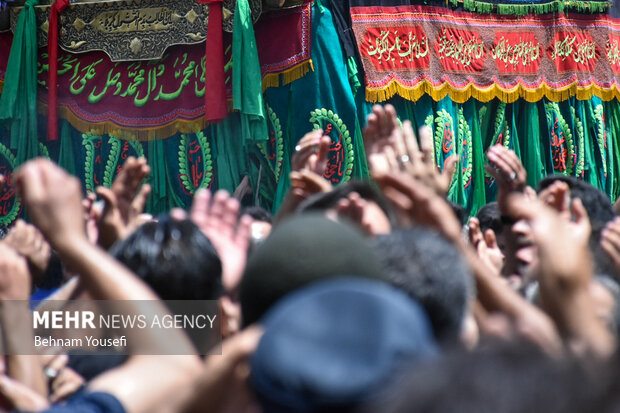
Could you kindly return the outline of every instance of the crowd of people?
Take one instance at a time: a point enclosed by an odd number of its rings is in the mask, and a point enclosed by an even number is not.
[[[497,201],[485,205],[473,218],[446,199],[459,160],[455,155],[438,168],[430,129],[422,127],[416,135],[410,121],[400,122],[393,106],[375,106],[368,117],[363,139],[372,180],[333,185],[323,177],[331,140],[320,131],[310,132],[298,142],[291,164],[290,189],[275,216],[255,206],[246,207],[225,191],[197,190],[190,210],[174,209],[156,218],[143,212],[151,188],[145,182],[150,170],[145,159],[128,158],[110,188],[101,187],[84,197],[79,180],[46,159],[34,159],[20,166],[14,177],[29,223],[18,219],[0,243],[0,324],[3,348],[0,382],[0,404],[4,410],[64,412],[388,412],[393,413],[620,412],[620,367],[616,355],[620,308],[620,218],[615,218],[613,202],[601,191],[582,181],[566,176],[549,176],[533,188],[527,186],[526,171],[516,154],[500,145],[489,148],[487,169],[497,185]],[[217,300],[221,317],[221,354],[200,357],[206,349],[196,349],[182,330],[163,333],[153,328],[126,331],[134,347],[128,355],[68,354],[37,354],[27,351],[32,342],[31,306],[39,306],[76,300],[127,300],[126,311],[140,311],[137,303],[147,300],[167,312],[164,300]],[[171,342],[179,354],[169,354]],[[149,342],[149,352],[139,347]]]

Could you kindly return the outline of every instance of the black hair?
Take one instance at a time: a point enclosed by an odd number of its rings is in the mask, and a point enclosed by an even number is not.
[[[268,223],[272,223],[273,219],[273,215],[263,208],[258,206],[250,206],[242,209],[240,216],[244,215],[248,215],[255,220],[264,222]]]
[[[379,236],[374,244],[375,250],[383,265],[383,279],[401,289],[421,304],[427,312],[436,338],[443,342],[452,341],[459,337],[468,302],[468,296],[475,296],[472,275],[454,246],[436,233],[422,228],[408,230],[397,230],[387,235]]]
[[[552,184],[557,181],[565,182],[569,186],[571,199],[580,198],[591,222],[593,232],[599,232],[606,223],[614,218],[614,213],[613,206],[610,199],[605,193],[586,182],[570,176],[558,175],[552,175],[546,177],[539,182],[537,192],[540,192]]]
[[[611,369],[598,369],[593,373],[585,361],[569,358],[551,359],[531,344],[517,340],[516,342],[500,343],[477,350],[473,353],[455,352],[428,364],[419,366],[402,380],[404,384],[391,397],[392,402],[386,401],[390,406],[379,411],[390,413],[489,413],[493,412],[512,413],[581,413],[617,411],[617,380],[609,380],[614,373]]]
[[[459,204],[447,199],[446,200],[452,209],[455,215],[461,226],[464,226],[466,223],[469,215],[467,211],[464,207]]]
[[[476,216],[480,223],[480,229],[483,234],[489,229],[493,230],[496,235],[502,233],[503,229],[503,224],[500,211],[497,202],[490,202],[483,206],[478,212]]]
[[[371,183],[367,181],[352,180],[344,184],[336,186],[329,192],[316,194],[310,197],[301,204],[297,210],[299,213],[324,211],[328,209],[336,207],[339,201],[354,192],[358,193],[362,199],[376,203],[379,207],[386,215],[389,221],[393,223],[393,215],[388,203],[381,193],[373,187]]]
[[[114,244],[110,251],[111,255],[124,264],[143,280],[164,300],[210,300],[219,298],[222,294],[221,275],[221,261],[209,239],[189,220],[176,221],[166,215],[161,217],[158,222],[150,222],[141,226],[127,238]]]

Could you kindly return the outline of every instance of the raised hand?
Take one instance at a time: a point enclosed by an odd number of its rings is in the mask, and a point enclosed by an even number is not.
[[[98,225],[101,218],[102,208],[96,202],[96,197],[97,197],[95,193],[89,193],[82,201],[84,220],[85,220],[86,230],[88,238],[91,243],[96,244],[99,237],[99,230]]]
[[[338,215],[347,218],[359,226],[365,234],[372,236],[376,235],[389,233],[391,229],[391,225],[388,219],[378,205],[363,198],[356,192],[352,192],[345,198],[340,199],[337,205]]]
[[[570,207],[570,215],[559,212],[539,201],[529,201],[522,195],[514,194],[509,197],[506,204],[508,213],[515,218],[527,220],[531,227],[533,239],[539,256],[539,281],[542,306],[554,320],[559,329],[568,337],[568,344],[578,351],[588,351],[599,357],[608,357],[615,349],[615,339],[596,313],[590,291],[590,287],[593,274],[592,263],[588,246],[591,229],[587,213],[580,199],[574,199]]]
[[[472,217],[469,221],[469,236],[471,245],[475,248],[479,258],[491,269],[499,276],[503,267],[504,259],[504,255],[498,246],[495,233],[492,229],[487,229],[484,234],[482,232],[480,228],[480,223],[477,217]]]
[[[51,248],[39,230],[32,225],[26,223],[19,218],[11,231],[3,241],[26,259],[33,277],[36,279],[44,273],[47,267],[51,253]]]
[[[0,300],[28,300],[31,294],[32,282],[31,276],[29,272],[27,262],[28,261],[4,241],[0,243]]]
[[[367,116],[367,125],[363,132],[363,136],[368,164],[373,174],[384,174],[399,169],[397,156],[394,147],[397,141],[402,141],[402,134],[396,112],[393,106],[388,104],[384,106],[378,105],[373,105],[373,112]]]
[[[508,213],[516,219],[524,219],[530,224],[533,241],[537,248],[540,259],[541,286],[548,285],[550,289],[558,289],[562,291],[571,288],[583,287],[589,284],[592,276],[591,262],[588,245],[591,229],[587,214],[580,199],[573,200],[570,210],[575,220],[570,221],[570,216],[559,212],[539,201],[528,201],[523,195],[512,195],[507,201]]]
[[[291,172],[290,176],[291,184],[291,195],[300,203],[315,193],[328,192],[332,190],[332,184],[321,176],[309,170],[304,170],[300,172]]]
[[[410,173],[414,176],[423,181],[439,195],[444,196],[448,193],[458,162],[458,158],[455,154],[445,159],[443,171],[440,172],[435,163],[433,154],[434,152],[432,132],[428,126],[424,126],[420,128],[419,132],[423,155],[420,162],[416,162],[412,163]],[[404,134],[406,142],[412,142],[406,147],[416,149],[417,147],[414,133],[410,121],[404,121],[403,126]]]
[[[404,121],[401,129],[394,107],[390,105],[385,106],[375,105],[372,113],[368,115],[368,125],[364,131],[364,139],[369,166],[373,174],[383,174],[403,171],[421,181],[440,196],[445,196],[449,190],[459,157],[453,155],[446,160],[442,173],[435,163],[433,139],[430,128],[424,126],[419,130],[421,149],[418,143],[410,121]]]
[[[105,248],[109,248],[117,239],[122,239],[131,233],[138,226],[138,218],[143,211],[148,197],[151,191],[151,186],[147,184],[141,185],[150,172],[150,168],[145,158],[139,158],[129,157],[116,177],[110,188],[101,186],[96,189],[96,194],[105,200],[105,205],[99,221],[99,244]]]
[[[210,191],[202,189],[195,194],[190,214],[191,219],[211,241],[219,256],[222,263],[222,282],[227,292],[232,295],[236,290],[240,282],[247,258],[247,253],[251,231],[252,220],[248,215],[238,218],[240,207],[239,201],[233,198],[224,190],[217,191],[212,198]]]
[[[560,181],[556,181],[541,191],[537,198],[551,208],[555,210],[565,219],[570,219],[570,189],[567,183]]]
[[[299,172],[304,171],[310,171],[320,176],[324,174],[327,166],[329,149],[331,145],[331,138],[324,134],[323,130],[318,129],[307,133],[297,144],[291,162],[291,170]]]
[[[447,202],[430,188],[422,182],[403,172],[375,176],[375,180],[381,188],[384,194],[391,202],[398,212],[402,224],[409,225],[415,223],[434,228],[456,244],[461,243],[461,226]]]
[[[489,164],[484,167],[495,179],[498,186],[498,207],[503,214],[506,213],[506,207],[507,197],[514,192],[523,192],[526,186],[527,172],[519,159],[513,151],[505,148],[501,145],[493,145],[487,152]]]
[[[45,237],[55,249],[59,250],[66,245],[80,244],[87,241],[83,216],[82,200],[80,182],[50,161],[39,158],[26,163],[19,168],[16,175],[17,188],[27,208],[29,217],[34,225],[38,227]]]

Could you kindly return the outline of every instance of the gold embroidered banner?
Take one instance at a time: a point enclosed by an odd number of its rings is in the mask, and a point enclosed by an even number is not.
[[[437,101],[448,95],[455,101],[461,103],[473,97],[484,102],[497,98],[507,103],[523,98],[529,101],[537,101],[544,97],[554,101],[561,101],[573,96],[583,100],[596,96],[608,101],[620,97],[620,22],[605,15],[554,14],[522,16],[483,15],[429,6],[351,7],[351,14],[354,33],[366,76],[366,97],[370,102],[385,101],[396,94],[413,101],[428,93]]]

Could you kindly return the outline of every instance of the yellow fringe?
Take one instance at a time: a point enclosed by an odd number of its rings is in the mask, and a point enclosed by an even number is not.
[[[457,89],[446,83],[438,87],[433,87],[429,81],[425,80],[412,88],[405,87],[394,80],[383,89],[366,89],[366,101],[371,102],[383,102],[397,94],[410,101],[417,101],[424,95],[429,94],[433,100],[438,101],[449,95],[452,100],[457,103],[464,103],[472,97],[484,103],[497,98],[506,103],[512,103],[521,98],[529,102],[538,102],[544,97],[554,102],[560,102],[574,96],[579,100],[587,100],[595,96],[607,101],[620,98],[620,90],[615,85],[610,89],[603,89],[595,85],[584,87],[579,87],[574,83],[561,89],[554,89],[545,84],[536,89],[528,89],[519,84],[514,89],[503,89],[497,85],[493,85],[489,88],[483,89],[470,85],[463,89]]]
[[[148,141],[158,139],[166,139],[178,133],[184,133],[188,134],[197,132],[205,129],[211,124],[202,116],[194,120],[177,119],[167,124],[152,128],[140,128],[122,127],[110,121],[106,121],[98,123],[94,123],[86,121],[78,117],[68,108],[58,106],[58,117],[67,120],[74,128],[82,133],[98,136],[108,134],[112,135],[120,139],[140,141]],[[47,116],[47,104],[40,102],[38,104],[38,110],[41,115]],[[232,99],[227,99],[227,107],[229,112],[233,112],[233,104]]]
[[[164,139],[172,136],[178,133],[194,133],[204,129],[208,126],[209,122],[205,120],[204,116],[194,120],[187,120],[179,119],[161,126],[147,129],[143,128],[138,128],[122,127],[110,121],[95,123],[86,121],[78,117],[71,111],[64,107],[58,107],[58,117],[65,119],[76,129],[80,132],[97,136],[109,134],[121,139],[129,140],[146,141],[157,139]],[[38,108],[40,114],[47,115],[47,105],[43,103],[39,103]]]
[[[4,80],[0,80],[0,93],[2,93],[4,82]]]
[[[311,58],[310,60],[303,62],[288,69],[282,72],[266,74],[263,78],[262,83],[263,93],[268,88],[273,87],[277,87],[286,85],[305,76],[310,70],[314,71],[314,67]]]

